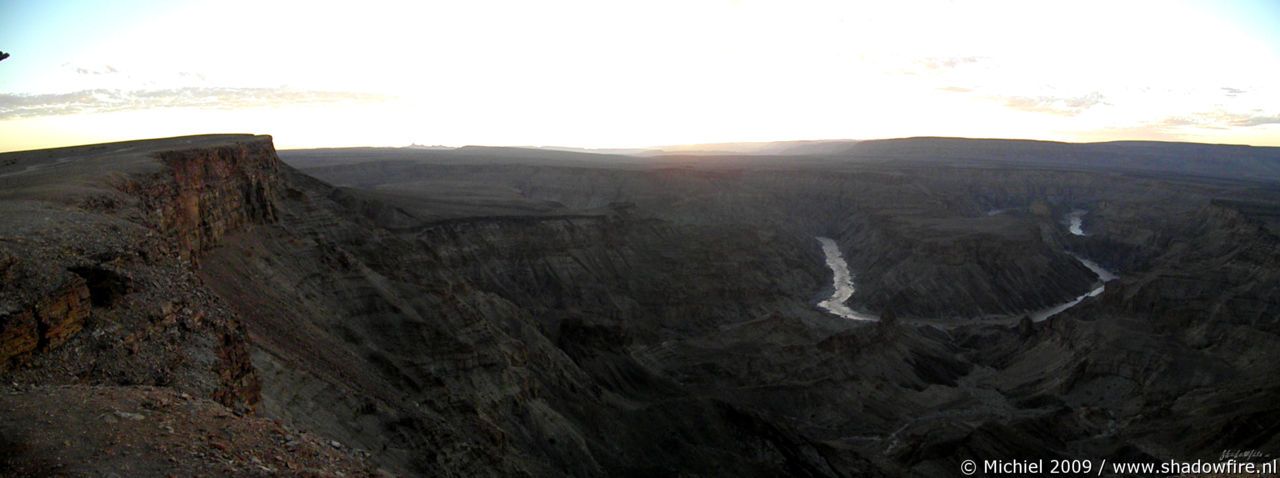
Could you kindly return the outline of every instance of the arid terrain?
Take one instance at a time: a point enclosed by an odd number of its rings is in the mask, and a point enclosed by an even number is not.
[[[1149,142],[1071,143],[940,138],[782,144],[748,153],[686,149],[630,155],[522,148],[364,148],[276,151],[268,136],[218,134],[0,154],[0,474],[19,476],[201,475],[606,476],[952,476],[963,460],[1080,458],[1143,461],[1217,459],[1225,449],[1280,454],[1280,148]],[[852,276],[848,308],[878,320],[847,320],[817,305],[833,295],[832,269],[819,237],[832,239]]]

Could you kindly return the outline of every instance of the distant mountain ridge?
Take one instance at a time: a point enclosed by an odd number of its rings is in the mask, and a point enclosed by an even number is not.
[[[651,149],[660,150],[662,154],[688,154],[711,155],[740,154],[765,155],[813,155],[836,154],[849,150],[859,140],[845,139],[827,139],[825,140],[796,140],[764,142],[716,143],[658,146]]]
[[[373,148],[404,152],[404,160],[510,162],[597,162],[636,166],[652,161],[683,161],[693,165],[725,164],[741,158],[754,165],[767,165],[770,158],[806,158],[810,160],[891,163],[907,166],[947,166],[1107,171],[1130,173],[1191,175],[1199,177],[1270,182],[1280,182],[1280,147],[1148,141],[1124,141],[1080,143],[1016,139],[985,139],[946,137],[910,137],[906,138],[870,140],[810,140],[752,143],[717,143],[653,147],[648,149],[593,149],[566,147],[470,146],[454,148],[433,147]],[[332,148],[309,150],[314,153],[332,152],[332,163],[358,162],[351,153],[371,148]],[[312,167],[330,163],[325,154],[309,154]]]
[[[839,153],[844,151],[858,141],[849,139],[838,139],[834,140],[800,140],[761,142],[706,143],[682,145],[670,145],[634,148],[589,148],[569,146],[498,146],[468,145],[459,147],[431,146],[412,144],[402,149],[453,150],[476,148],[514,149],[541,151],[557,151],[592,154],[642,156],[685,155],[806,155]]]
[[[852,146],[843,154],[863,160],[885,160],[908,163],[949,161],[962,163],[967,166],[1005,166],[1042,167],[1056,169],[1081,169],[1155,173],[1169,173],[1229,179],[1280,181],[1280,148],[1176,142],[1124,141],[1093,143],[1071,143],[1028,140],[917,137],[911,138],[863,141]]]

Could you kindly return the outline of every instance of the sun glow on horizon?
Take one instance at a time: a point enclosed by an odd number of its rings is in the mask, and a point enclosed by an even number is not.
[[[595,148],[833,138],[867,139],[912,136],[999,137],[1075,141],[1150,139],[1280,146],[1280,31],[1280,7],[1266,2],[927,2],[923,3],[715,1],[697,2],[367,2],[358,8],[324,2],[163,2],[136,0],[107,7],[91,2],[9,4],[1,8],[0,48],[15,55],[0,63],[0,151],[221,131],[271,134],[282,149],[327,146],[402,146],[410,144],[562,145]]]

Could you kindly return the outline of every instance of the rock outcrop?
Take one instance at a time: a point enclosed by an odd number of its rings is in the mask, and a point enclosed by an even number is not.
[[[0,325],[4,337],[0,357],[18,381],[171,385],[215,399],[229,407],[252,410],[260,401],[258,380],[250,361],[244,325],[201,286],[191,265],[224,236],[244,229],[249,223],[272,223],[279,162],[268,137],[221,136],[162,140],[14,154],[18,171],[0,177],[5,186],[5,233],[0,241],[4,256],[3,309]]]
[[[90,292],[83,279],[73,274],[68,274],[66,282],[32,304],[25,306],[8,302],[14,308],[4,312],[0,319],[0,358],[0,364],[9,365],[10,361],[29,355],[34,352],[48,350],[60,346],[82,329],[90,311]]]
[[[165,171],[139,180],[118,185],[124,190],[138,197],[143,210],[155,214],[150,218],[155,228],[174,244],[179,255],[184,258],[194,258],[204,251],[218,245],[225,235],[243,230],[248,223],[275,223],[280,164],[270,140],[260,140],[161,152],[157,154],[166,167]]]

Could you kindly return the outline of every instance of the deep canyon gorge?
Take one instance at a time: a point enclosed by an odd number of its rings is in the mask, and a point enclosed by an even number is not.
[[[1153,461],[1218,457],[1224,448],[1280,452],[1280,239],[1280,149],[1182,143],[1065,143],[937,138],[866,141],[771,156],[717,153],[636,156],[519,148],[349,148],[277,151],[268,136],[210,135],[0,154],[0,455],[0,473],[90,475],[104,467],[148,474],[262,475],[275,473],[434,476],[952,476],[963,459],[1086,457]]]

